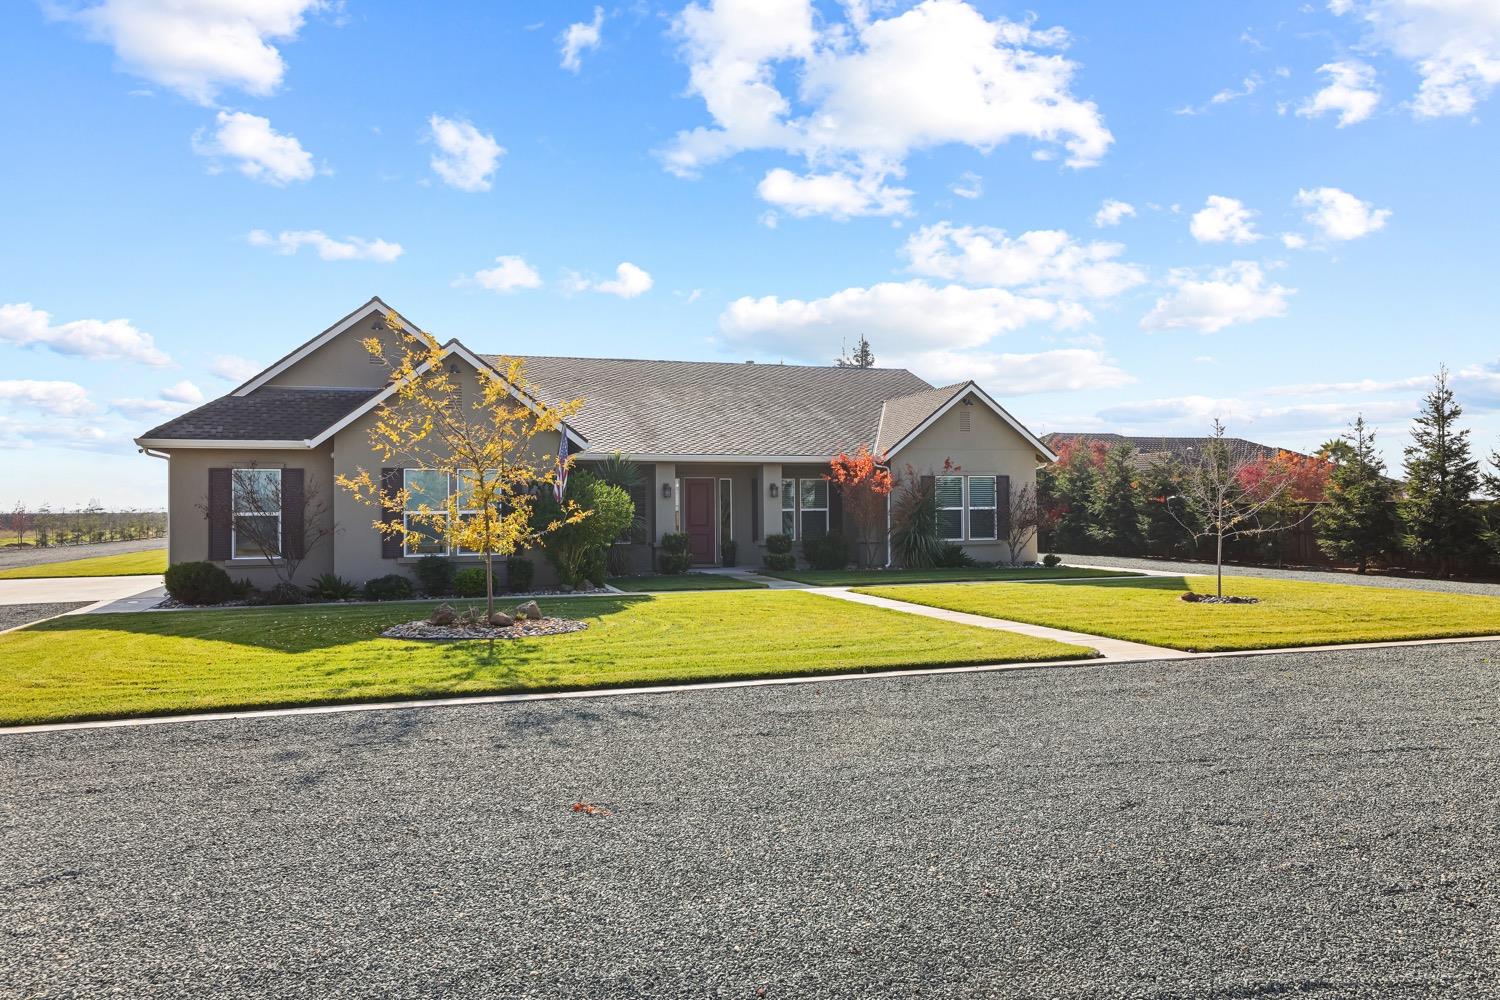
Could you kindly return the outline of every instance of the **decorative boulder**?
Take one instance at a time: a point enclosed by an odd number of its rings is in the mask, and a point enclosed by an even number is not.
[[[428,616],[427,623],[439,626],[444,626],[453,624],[456,618],[456,615],[453,608],[446,604],[441,604]]]
[[[523,619],[540,620],[544,617],[535,599],[521,604],[516,608],[514,614],[517,619]]]
[[[563,593],[571,593],[575,590],[574,586],[566,583],[563,583],[558,586],[559,591]]]
[[[508,627],[514,624],[515,619],[510,615],[500,611],[496,611],[489,616],[488,620],[488,624],[493,627]]]

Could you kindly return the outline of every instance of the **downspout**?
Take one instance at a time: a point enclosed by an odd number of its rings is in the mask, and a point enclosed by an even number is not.
[[[892,530],[891,525],[891,494],[887,493],[886,507],[887,523],[887,533],[886,537],[887,557],[885,568],[888,569],[892,568],[893,558]]]

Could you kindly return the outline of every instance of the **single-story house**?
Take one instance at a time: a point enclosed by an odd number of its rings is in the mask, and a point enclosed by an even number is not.
[[[522,356],[529,392],[550,404],[582,398],[583,406],[560,430],[535,443],[539,454],[558,454],[563,433],[576,468],[622,452],[645,473],[634,498],[641,516],[638,529],[620,541],[630,566],[643,573],[654,568],[662,535],[680,531],[690,536],[695,562],[706,567],[721,562],[724,542],[734,541],[739,564],[761,566],[766,535],[785,533],[799,541],[843,528],[839,497],[825,478],[831,458],[866,444],[900,476],[906,468],[934,476],[942,534],[984,561],[1009,558],[1004,531],[1011,488],[1033,482],[1037,465],[1056,458],[1042,442],[973,381],[936,388],[904,369],[539,356]],[[388,304],[375,297],[232,391],[142,434],[135,442],[144,452],[169,462],[169,561],[209,560],[262,586],[273,576],[250,536],[265,537],[268,514],[239,507],[236,470],[255,469],[281,486],[281,544],[301,545],[306,494],[320,495],[332,540],[307,553],[299,581],[330,571],[355,582],[409,569],[424,554],[447,551],[442,540],[384,538],[374,525],[381,515],[334,485],[335,477],[365,469],[385,482],[419,483],[428,496],[441,486],[428,471],[383,468],[367,437],[376,410],[392,390],[385,366],[374,363],[360,341],[387,335]],[[505,367],[453,339],[443,346],[451,370],[477,388],[479,369]],[[549,568],[538,560],[539,581]]]

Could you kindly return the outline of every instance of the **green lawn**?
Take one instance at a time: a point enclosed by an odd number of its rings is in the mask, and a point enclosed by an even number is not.
[[[167,565],[167,551],[163,548],[136,552],[102,556],[29,566],[0,569],[0,579],[24,579],[99,576],[157,575],[165,572]]]
[[[801,570],[779,572],[763,571],[766,575],[817,586],[879,586],[889,584],[912,584],[992,581],[996,582],[1073,579],[1132,575],[1129,571],[1119,571],[1062,567],[1046,568],[935,568],[923,570],[880,569],[827,571]]]
[[[721,594],[681,594],[542,600],[545,612],[589,621],[585,632],[523,641],[428,643],[378,638],[380,628],[425,614],[432,604],[321,606],[71,616],[0,636],[0,723],[10,724],[240,708],[468,694],[555,690],[844,672],[885,668],[1072,659],[1094,655],[1093,650],[991,630],[945,623],[807,593],[768,591]]]
[[[681,574],[668,574],[610,578],[608,584],[620,590],[635,593],[649,593],[700,590],[729,590],[762,589],[766,586],[756,582],[715,574],[689,572]]]
[[[1062,585],[1012,585],[1002,584],[869,588],[858,592],[936,607],[1192,651],[1226,651],[1293,646],[1500,634],[1500,598],[1369,586],[1354,586],[1256,578],[1225,577],[1225,593],[1261,598],[1257,605],[1195,605],[1179,600],[1181,592],[1214,593],[1214,580],[1208,577],[1165,577]]]

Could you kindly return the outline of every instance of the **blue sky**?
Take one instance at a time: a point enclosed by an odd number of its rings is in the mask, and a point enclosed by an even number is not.
[[[416,4],[362,0],[60,0],[7,4],[0,21],[0,124],[12,142],[0,166],[0,442],[15,448],[2,503],[161,505],[164,467],[134,452],[132,435],[230,387],[251,363],[268,363],[376,293],[433,332],[485,351],[831,363],[844,341],[866,333],[881,364],[905,365],[938,384],[974,377],[1035,429],[1199,434],[1217,414],[1239,435],[1309,449],[1363,410],[1394,461],[1430,372],[1446,362],[1484,452],[1500,444],[1500,292],[1495,251],[1500,5],[1469,0],[1334,0],[1330,3],[852,2]]]

